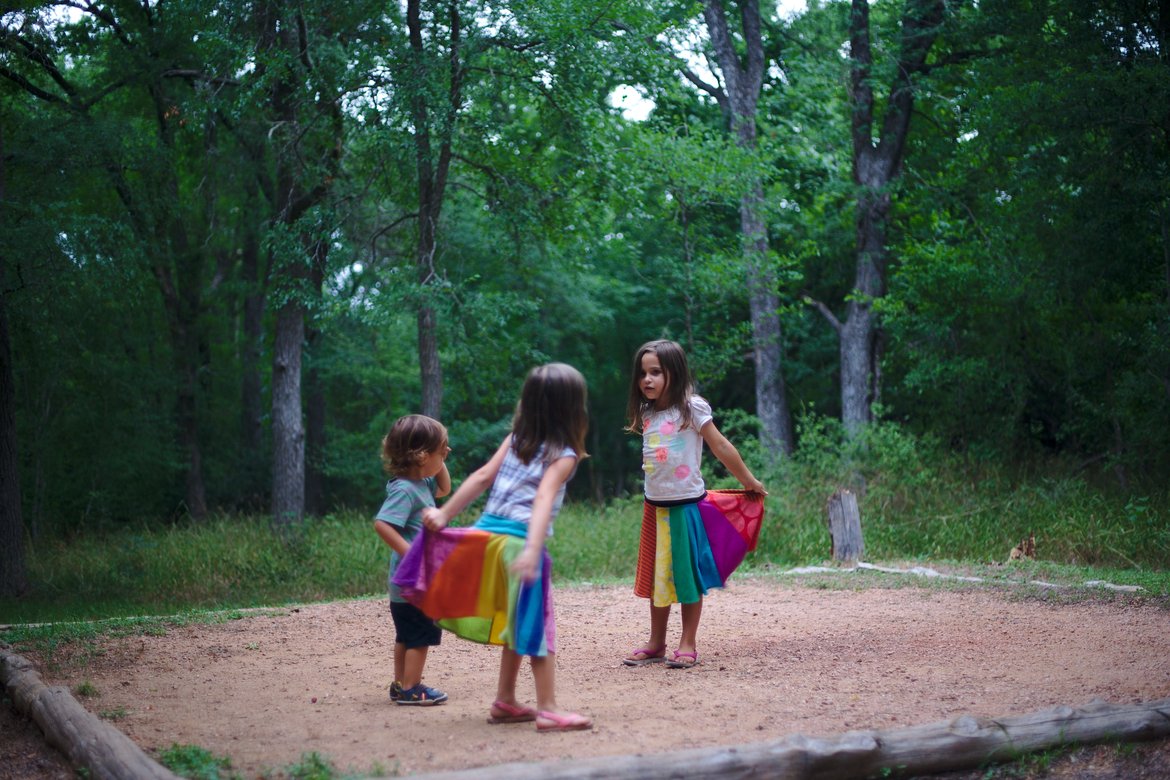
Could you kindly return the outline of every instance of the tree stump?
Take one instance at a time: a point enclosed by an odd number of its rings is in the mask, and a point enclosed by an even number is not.
[[[864,550],[860,513],[856,497],[850,490],[838,490],[829,498],[826,509],[831,543],[831,558],[836,561],[855,563],[863,558]]]

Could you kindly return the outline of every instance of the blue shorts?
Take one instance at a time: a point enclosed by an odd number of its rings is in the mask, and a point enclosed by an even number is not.
[[[439,645],[441,640],[441,630],[434,620],[428,617],[417,607],[412,604],[404,602],[390,602],[390,609],[396,632],[395,642],[405,645],[406,649],[412,649]]]

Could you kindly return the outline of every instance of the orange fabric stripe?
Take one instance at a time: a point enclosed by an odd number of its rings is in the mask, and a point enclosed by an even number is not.
[[[484,532],[468,533],[461,544],[455,545],[439,570],[430,577],[430,584],[419,607],[424,613],[433,619],[463,617],[477,614],[477,608],[486,550],[491,534]]]
[[[635,595],[639,597],[648,598],[652,596],[655,568],[656,538],[656,508],[648,503],[644,503],[638,555],[635,577],[634,590]]]

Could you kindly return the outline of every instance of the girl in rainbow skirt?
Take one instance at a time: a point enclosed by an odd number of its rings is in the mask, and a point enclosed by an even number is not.
[[[645,501],[635,579],[635,595],[650,599],[650,637],[645,647],[630,652],[622,662],[633,667],[662,662],[673,668],[688,668],[698,664],[697,633],[704,595],[711,587],[720,587],[755,545],[763,517],[764,485],[753,475],[734,446],[715,427],[709,402],[694,393],[684,350],[674,341],[661,340],[645,343],[635,355],[627,409],[628,430],[642,434]],[[746,491],[708,491],[699,470],[704,442]],[[666,657],[666,637],[671,604],[680,603],[682,627],[679,643],[670,658]]]
[[[489,723],[532,722],[540,732],[592,729],[591,718],[560,709],[555,698],[555,626],[551,580],[551,558],[544,546],[579,460],[586,456],[584,441],[588,426],[586,382],[580,372],[566,364],[554,363],[534,368],[526,378],[510,431],[488,463],[470,475],[442,507],[423,510],[424,531],[399,565],[394,580],[408,600],[447,629],[466,639],[503,646],[495,699],[490,710]],[[521,705],[516,698],[516,683],[523,656],[529,656],[536,689],[536,708]],[[447,528],[449,522],[490,487],[483,515],[470,528]]]

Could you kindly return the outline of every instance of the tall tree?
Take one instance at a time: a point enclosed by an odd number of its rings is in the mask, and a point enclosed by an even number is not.
[[[276,310],[272,381],[273,460],[272,515],[276,529],[286,532],[303,518],[305,507],[305,438],[302,372],[308,301],[319,293],[319,284],[312,283],[313,269],[322,266],[329,246],[308,213],[327,199],[338,170],[343,142],[343,125],[340,105],[341,95],[334,75],[318,64],[315,56],[336,34],[330,10],[279,0],[266,0],[259,4],[259,58],[264,64],[259,73],[259,82],[268,86],[269,136],[273,142],[273,237],[272,276],[281,286]]]
[[[852,0],[849,29],[851,70],[850,93],[853,178],[856,189],[856,233],[854,281],[845,305],[846,318],[841,322],[826,305],[818,307],[839,336],[841,415],[846,429],[853,432],[873,420],[873,407],[880,399],[881,330],[874,307],[876,301],[885,295],[889,250],[887,234],[891,207],[891,189],[902,172],[918,80],[927,68],[927,57],[939,34],[947,6],[946,0],[905,0],[900,19],[900,33],[879,132],[875,133],[878,105],[874,83],[881,77],[874,64],[869,0]]]
[[[739,206],[743,262],[746,269],[752,331],[757,413],[761,423],[761,439],[766,451],[789,455],[795,447],[783,369],[783,344],[776,276],[770,262],[763,181],[757,174],[745,180]],[[757,113],[766,67],[759,2],[755,0],[738,1],[739,23],[738,35],[733,35],[727,19],[730,0],[704,0],[703,14],[723,84],[711,84],[689,67],[682,68],[686,78],[717,100],[735,143],[740,149],[752,152],[758,147]]]
[[[154,277],[165,312],[175,390],[176,429],[185,465],[185,510],[195,518],[204,518],[208,512],[199,414],[207,346],[205,325],[206,297],[224,278],[214,267],[214,214],[196,205],[215,201],[213,179],[201,179],[197,170],[215,157],[216,134],[199,132],[202,114],[192,115],[192,88],[219,81],[205,73],[191,45],[195,14],[165,14],[151,6],[113,7],[86,5],[78,22],[66,23],[52,17],[47,6],[24,15],[20,24],[4,31],[3,46],[10,56],[2,75],[53,110],[94,128],[94,151],[139,245],[127,254],[145,258]],[[105,121],[122,123],[120,131],[111,137],[100,128]],[[135,145],[116,143],[121,132],[141,142]],[[74,55],[84,61],[83,69],[70,63]],[[185,145],[196,139],[199,146],[195,151]]]

